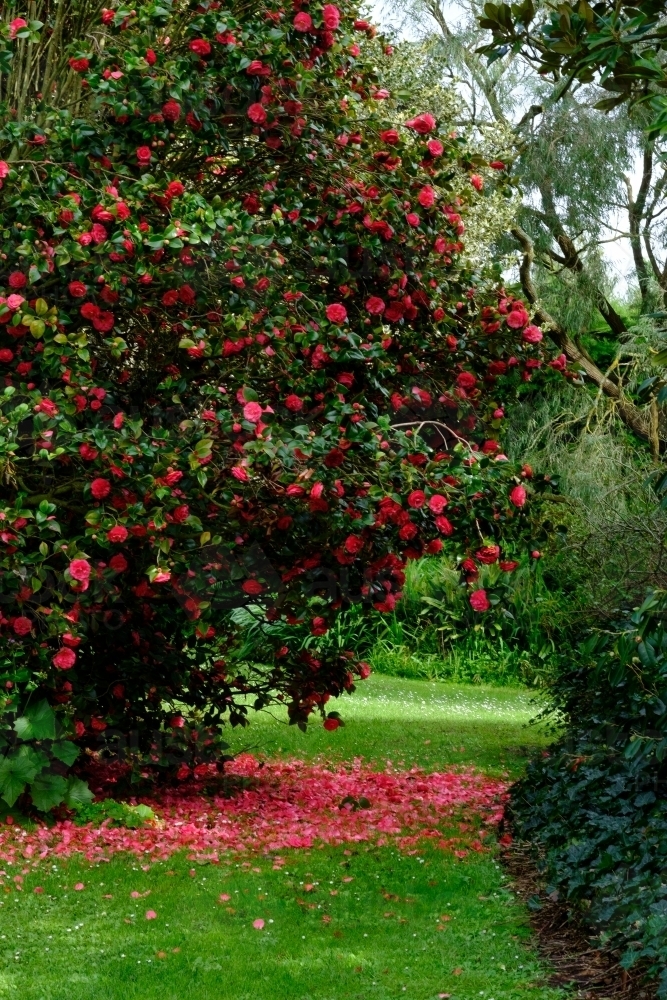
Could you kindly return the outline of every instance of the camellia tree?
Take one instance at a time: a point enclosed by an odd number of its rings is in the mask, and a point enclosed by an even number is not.
[[[406,560],[449,547],[458,554],[472,609],[481,614],[497,601],[518,561],[531,561],[526,477],[499,454],[504,401],[542,365],[540,332],[524,307],[461,264],[465,211],[503,172],[502,162],[480,163],[458,136],[419,108],[405,114],[383,86],[378,67],[390,54],[348,4],[225,9],[218,3],[153,3],[102,10],[82,0],[43,2],[35,22],[19,15],[2,25],[0,164],[0,361],[4,385],[0,400],[0,643],[7,740],[0,765],[0,792],[10,804],[22,792],[43,809],[82,791],[66,772],[79,745],[93,747],[112,732],[146,751],[148,764],[166,761],[155,734],[191,742],[204,757],[215,750],[214,729],[278,698],[300,726],[317,710],[331,729],[341,720],[324,706],[369,671],[328,635],[337,612],[356,601],[388,613],[400,597]],[[234,617],[244,604],[262,628],[261,662],[247,662]],[[479,564],[495,565],[498,583],[485,590],[475,585]]]

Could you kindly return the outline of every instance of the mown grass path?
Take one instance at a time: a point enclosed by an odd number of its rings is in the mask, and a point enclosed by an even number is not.
[[[121,856],[93,866],[72,860],[43,863],[37,868],[6,865],[0,899],[0,996],[32,1000],[323,1000],[394,1000],[401,997],[430,1000],[449,994],[453,1000],[555,1000],[561,994],[544,986],[544,971],[533,950],[525,912],[512,896],[494,853],[471,853],[463,859],[429,846],[411,853],[361,844],[282,852],[283,864],[258,856],[221,858],[221,864],[199,864],[183,854],[152,864]],[[545,734],[523,727],[534,711],[524,690],[458,687],[375,677],[344,705],[347,727],[330,734],[319,728],[305,736],[267,717],[249,731],[233,734],[234,749],[251,749],[258,755],[343,760],[362,755],[379,769],[390,759],[394,767],[418,765],[430,771],[471,763],[491,774],[518,773],[527,750],[544,744]]]

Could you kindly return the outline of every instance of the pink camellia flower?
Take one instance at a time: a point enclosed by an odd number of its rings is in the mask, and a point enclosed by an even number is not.
[[[293,23],[295,29],[300,32],[307,32],[311,30],[313,26],[312,18],[308,13],[301,11],[294,16]]]
[[[482,191],[484,185],[484,181],[481,175],[477,174],[472,174],[470,178],[471,185],[478,191]]]
[[[410,226],[415,227],[413,228],[419,227],[421,221],[419,216],[415,213],[408,213],[406,216],[406,220]]]
[[[503,161],[495,160],[489,163],[490,168],[500,171],[506,169],[506,165]]]
[[[18,17],[13,20],[9,25],[9,35],[10,39],[14,39],[19,31],[20,31],[28,26],[24,18]]]
[[[344,305],[337,303],[332,303],[326,307],[325,313],[329,321],[336,324],[342,324],[347,318],[347,311]]]
[[[395,145],[399,143],[400,139],[400,135],[396,129],[388,129],[381,132],[379,138],[385,143],[391,145]]]
[[[255,920],[254,919],[253,925],[252,925],[254,929],[261,930],[263,929],[265,925],[265,921],[263,919],[259,918]]]
[[[527,493],[525,488],[520,485],[516,485],[511,491],[509,495],[509,500],[512,505],[518,508],[522,508],[525,504],[527,499]]]
[[[424,492],[421,490],[414,490],[408,495],[407,500],[408,505],[413,508],[418,509],[424,505],[426,498]]]
[[[247,471],[244,467],[240,466],[233,466],[230,471],[233,477],[241,482],[249,482],[249,477]]]
[[[11,311],[18,310],[25,300],[24,297],[19,294],[12,294],[7,297],[6,304]]]
[[[366,310],[372,315],[381,315],[385,312],[386,304],[382,298],[376,296],[372,296],[367,299],[365,306]]]
[[[423,113],[410,120],[405,123],[406,126],[419,134],[427,134],[435,128],[436,122],[434,117],[429,113]]]
[[[78,558],[71,561],[68,568],[71,578],[80,582],[86,582],[89,580],[91,572],[91,566],[87,559]]]
[[[339,26],[341,17],[339,9],[334,4],[326,4],[322,9],[322,16],[324,25],[327,30],[332,31],[336,30]]]
[[[434,523],[439,532],[447,537],[451,536],[453,534],[454,528],[448,518],[443,515],[438,515],[435,519]]]
[[[442,143],[438,140],[432,139],[427,142],[427,149],[429,153],[432,157],[438,157],[443,155],[444,151],[444,147]]]
[[[487,611],[491,606],[486,591],[482,588],[471,593],[469,599],[470,605],[474,611],[479,612]]]
[[[53,665],[58,669],[63,670],[68,670],[72,668],[76,661],[76,653],[71,648],[63,647],[53,656],[52,661]]]
[[[128,536],[128,530],[122,525],[116,525],[107,532],[107,539],[113,543],[120,543],[125,542]]]
[[[543,334],[539,327],[532,324],[526,327],[522,332],[522,340],[528,343],[535,344],[541,342],[543,338]]]
[[[286,488],[285,492],[288,497],[292,497],[299,498],[304,497],[306,493],[305,489],[301,486],[297,484],[291,484]]]
[[[287,409],[293,412],[299,412],[303,407],[303,400],[295,394],[291,394],[286,397],[285,401],[285,405]]]
[[[520,329],[524,327],[528,324],[529,320],[528,314],[522,304],[520,303],[514,305],[507,316],[506,321],[508,326],[513,329]]]
[[[248,107],[247,114],[252,122],[259,125],[264,124],[267,120],[267,114],[262,104],[260,103],[253,103]]]
[[[426,185],[418,193],[417,199],[422,207],[427,208],[431,208],[435,203],[435,192],[430,186]]]
[[[436,515],[440,515],[448,503],[448,499],[444,496],[440,494],[434,494],[429,498],[428,505],[431,512]]]
[[[10,168],[8,163],[4,160],[0,160],[0,179],[4,179],[8,176]]]
[[[98,500],[104,499],[111,492],[111,483],[104,478],[98,477],[91,482],[91,493],[94,498]]]
[[[171,572],[167,570],[158,570],[158,571],[153,578],[152,583],[165,583],[171,581]]]
[[[262,408],[260,404],[256,402],[250,402],[245,404],[243,411],[244,418],[250,422],[255,423],[261,420],[262,414]]]
[[[20,616],[15,618],[12,626],[14,631],[17,635],[22,636],[29,634],[32,629],[32,623],[30,619],[24,616]]]

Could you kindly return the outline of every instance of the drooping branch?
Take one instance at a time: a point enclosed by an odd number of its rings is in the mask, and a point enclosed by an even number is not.
[[[587,378],[597,386],[604,395],[613,400],[619,415],[625,424],[638,436],[651,444],[654,451],[657,439],[658,449],[667,446],[667,428],[656,425],[655,418],[645,414],[624,394],[622,386],[611,380],[577,344],[567,330],[538,303],[538,295],[532,277],[532,268],[535,257],[533,241],[520,226],[515,225],[511,231],[521,248],[523,255],[520,267],[520,278],[523,292],[530,305],[534,307],[534,318],[545,330],[571,363],[577,364]]]

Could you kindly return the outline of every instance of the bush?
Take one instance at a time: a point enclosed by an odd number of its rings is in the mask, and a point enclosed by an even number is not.
[[[496,459],[503,404],[542,365],[541,336],[522,305],[461,263],[463,213],[504,179],[443,123],[390,97],[379,74],[387,53],[349,3],[286,16],[282,9],[154,4],[102,11],[100,24],[79,0],[64,0],[47,26],[19,18],[0,24],[0,54],[15,115],[5,107],[0,126],[1,232],[0,362],[6,379],[0,402],[0,468],[5,484],[0,572],[2,682],[10,739],[0,791],[8,803],[46,781],[55,797],[64,776],[41,756],[21,771],[13,717],[46,700],[64,734],[90,749],[130,743],[149,769],[174,759],[154,747],[177,739],[185,715],[197,734],[246,721],[249,706],[285,701],[292,722],[301,725],[368,670],[332,626],[340,610],[356,602],[390,614],[400,596],[407,560],[441,548],[494,561],[524,558],[527,495],[548,486],[536,479],[527,490],[517,468]],[[254,658],[230,611],[244,603],[256,607],[262,636]],[[501,574],[491,580],[488,594],[468,572],[471,599],[479,616],[505,592]]]
[[[667,768],[667,593],[654,591],[639,608],[619,621],[614,629],[592,635],[580,648],[574,668],[560,676],[552,690],[556,722],[565,727],[550,751],[530,764],[526,777],[513,787],[511,815],[517,835],[539,847],[549,892],[557,891],[576,915],[598,933],[600,943],[621,952],[621,964],[627,968],[639,963],[651,974],[660,976],[659,996],[667,996],[667,887],[663,879],[667,858],[667,803],[664,796]]]

